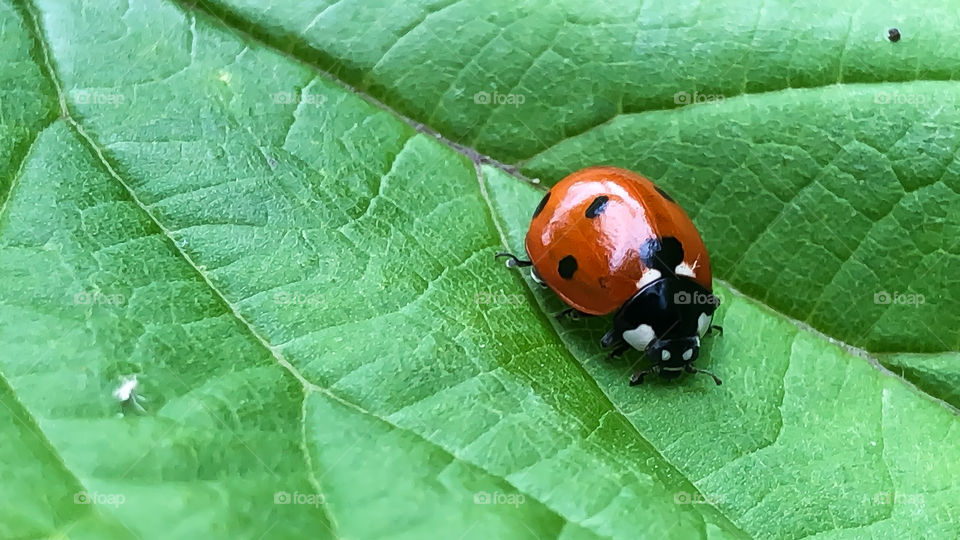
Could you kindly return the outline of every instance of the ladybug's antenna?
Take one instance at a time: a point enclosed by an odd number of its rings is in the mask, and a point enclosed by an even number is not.
[[[718,386],[722,384],[722,382],[716,375],[711,372],[701,369],[696,368],[691,365],[687,365],[685,370],[689,373],[701,373],[709,375],[713,378],[715,382]]]
[[[512,268],[519,267],[519,268],[532,266],[533,263],[530,261],[518,259],[515,255],[505,252],[500,252],[495,255],[496,260],[502,257],[508,258],[506,265],[508,268]]]

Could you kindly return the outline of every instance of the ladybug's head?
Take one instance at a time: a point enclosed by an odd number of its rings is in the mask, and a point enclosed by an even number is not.
[[[659,339],[651,342],[644,351],[647,357],[653,364],[652,371],[657,372],[662,378],[674,378],[685,372],[694,372],[693,363],[698,357],[700,345],[698,337],[687,337],[671,339]]]
[[[654,373],[665,379],[673,379],[684,373],[703,373],[711,376],[718,385],[722,384],[721,380],[711,372],[697,368],[693,365],[699,355],[700,343],[699,336],[668,339],[658,339],[651,342],[644,351],[647,357],[653,364],[649,369],[637,373],[631,378],[630,385],[642,384],[644,375],[648,373]]]
[[[665,378],[674,378],[683,373],[708,373],[693,366],[699,355],[701,338],[713,328],[712,319],[717,303],[711,292],[692,280],[681,277],[671,276],[658,279],[643,288],[615,314],[611,331],[607,333],[601,341],[602,346],[614,347],[613,355],[618,354],[631,347],[643,352],[652,363],[651,367],[634,375],[631,379],[631,384],[640,384],[646,374],[653,373]],[[715,383],[720,384],[720,380],[714,376]]]

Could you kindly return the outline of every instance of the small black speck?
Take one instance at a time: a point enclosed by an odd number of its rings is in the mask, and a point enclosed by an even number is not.
[[[666,199],[671,202],[675,202],[674,200],[671,196],[658,186],[654,186],[657,192]]]
[[[576,271],[578,266],[576,260],[571,254],[561,259],[558,265],[558,272],[563,279],[571,279]]]
[[[546,192],[548,193],[543,197],[533,213],[533,218],[535,218],[541,213],[548,201],[550,197],[550,192]]]
[[[890,28],[888,31],[888,39],[892,42],[898,42],[901,38],[900,31],[896,28]]]
[[[594,218],[604,211],[606,205],[609,199],[607,196],[602,195],[595,198],[588,207],[585,212],[585,217],[589,219],[593,219]]]

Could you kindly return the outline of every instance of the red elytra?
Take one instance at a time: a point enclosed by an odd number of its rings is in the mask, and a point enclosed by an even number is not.
[[[594,315],[606,315],[618,309],[652,279],[653,264],[645,264],[641,251],[647,241],[669,237],[676,238],[682,247],[683,258],[680,273],[690,271],[689,277],[709,291],[713,288],[709,257],[698,231],[684,210],[668,195],[647,178],[628,170],[605,166],[587,168],[569,175],[556,184],[544,197],[534,214],[525,240],[526,250],[538,276],[565,302],[579,311]],[[666,272],[677,272],[675,265]]]

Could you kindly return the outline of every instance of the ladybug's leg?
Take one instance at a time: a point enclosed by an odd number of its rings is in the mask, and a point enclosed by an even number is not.
[[[615,328],[608,331],[601,339],[601,343],[602,347],[606,348],[615,345],[621,345],[626,344],[622,337],[622,333],[617,332],[616,328]]]
[[[574,308],[568,308],[554,315],[556,318],[561,320],[567,318],[574,320],[591,317],[595,316],[578,310]]]
[[[660,370],[658,365],[651,366],[651,368],[635,372],[630,379],[629,386],[635,386],[643,383],[645,376],[651,373],[659,373]]]
[[[527,267],[532,266],[532,262],[530,261],[520,259],[514,255],[506,252],[500,252],[495,255],[496,260],[502,257],[507,257],[506,266],[510,268],[519,267]]]
[[[625,352],[631,349],[629,345],[624,343],[624,344],[619,345],[613,350],[612,350],[608,356],[608,358],[616,358],[620,356]]]
[[[713,373],[705,370],[696,368],[691,364],[687,364],[685,367],[685,372],[694,374],[699,373],[703,373],[711,376],[714,380],[717,385],[721,385],[722,381]]]
[[[619,332],[614,328],[607,332],[601,339],[601,346],[604,348],[614,347],[608,357],[613,358],[618,357],[631,348],[631,347],[627,342],[623,340],[621,331]]]

